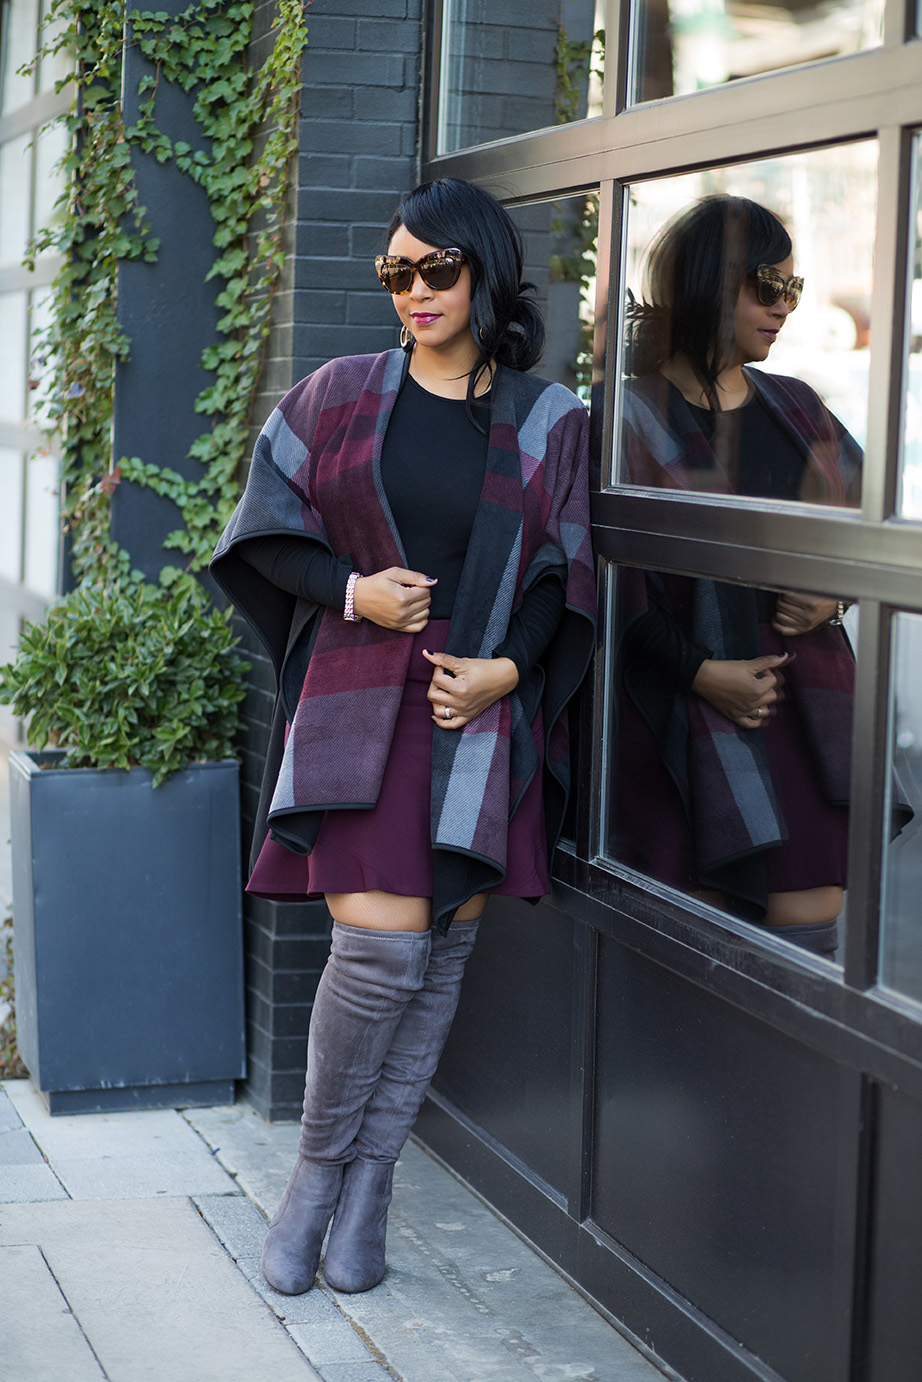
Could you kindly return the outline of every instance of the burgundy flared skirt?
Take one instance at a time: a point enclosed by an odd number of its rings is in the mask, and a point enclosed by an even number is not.
[[[380,890],[405,896],[431,897],[433,865],[430,819],[432,735],[457,732],[434,727],[427,693],[433,670],[421,650],[442,651],[447,640],[449,620],[431,620],[424,631],[413,636],[410,666],[377,804],[372,810],[342,809],[325,812],[316,843],[308,856],[297,855],[269,837],[265,842],[247,886],[247,892],[274,900],[293,901],[332,893]],[[538,898],[550,891],[542,794],[543,736],[540,714],[533,730],[540,764],[509,825],[506,845],[507,871],[504,881],[489,891],[502,895]]]
[[[768,892],[800,891],[828,885],[847,885],[848,806],[828,802],[823,794],[795,699],[783,700],[761,729],[771,781],[789,838],[764,852]],[[653,731],[627,695],[618,709],[621,717],[615,783],[615,856],[638,870],[682,890],[693,891],[700,887],[692,832],[677,788],[663,765]],[[761,653],[789,652],[794,640],[783,641],[768,625],[759,625]]]

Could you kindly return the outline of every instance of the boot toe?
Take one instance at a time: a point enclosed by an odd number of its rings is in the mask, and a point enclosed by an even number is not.
[[[292,1251],[288,1244],[273,1239],[273,1230],[269,1231],[262,1251],[261,1266],[264,1278],[274,1290],[289,1295],[300,1295],[311,1289],[314,1284],[319,1263],[319,1249],[315,1261],[306,1261],[304,1256]]]

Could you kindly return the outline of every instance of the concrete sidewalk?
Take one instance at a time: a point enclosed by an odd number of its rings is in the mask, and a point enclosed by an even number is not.
[[[6,1382],[263,1382],[594,1382],[662,1382],[663,1374],[455,1178],[412,1142],[398,1164],[390,1223],[387,1277],[365,1295],[346,1296],[320,1285],[301,1298],[272,1292],[258,1272],[262,1238],[294,1160],[297,1125],[268,1125],[247,1106],[50,1117],[30,1081],[9,1081],[0,1088],[0,1372]]]

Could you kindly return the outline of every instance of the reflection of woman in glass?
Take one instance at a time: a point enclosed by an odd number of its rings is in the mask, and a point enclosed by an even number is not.
[[[840,622],[843,606],[833,599],[791,592],[775,593],[699,579],[624,570],[619,583],[622,625],[615,850],[626,863],[751,920],[758,920],[808,948],[832,955],[846,878],[847,810],[854,661]],[[628,477],[636,484],[845,505],[852,502],[861,460],[858,446],[805,382],[750,369],[764,359],[801,294],[787,231],[769,211],[740,197],[706,197],[669,224],[655,243],[648,265],[648,304],[630,303],[630,382],[625,385],[623,448]]]

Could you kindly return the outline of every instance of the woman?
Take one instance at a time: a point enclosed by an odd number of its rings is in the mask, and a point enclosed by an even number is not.
[[[536,899],[548,891],[548,860],[560,827],[569,782],[564,710],[585,672],[594,642],[594,581],[588,530],[585,409],[564,387],[526,375],[543,346],[543,324],[523,282],[519,236],[499,203],[474,185],[445,179],[415,189],[396,212],[376,268],[402,322],[401,349],[332,361],[296,386],[271,417],[258,440],[245,493],[215,553],[213,573],[262,637],[277,667],[279,700],[249,891],[276,899],[324,896],[334,919],[331,952],[313,1003],[299,1157],[266,1240],[262,1269],[272,1287],[295,1295],[311,1288],[331,1217],[324,1267],[327,1283],[342,1291],[368,1290],[383,1277],[386,1217],[393,1171],[449,1032],[465,964],[490,892]]]
[[[625,570],[622,581],[618,761],[617,850],[627,863],[821,953],[834,954],[846,875],[849,773],[854,662],[841,622],[844,602],[790,591],[775,593],[703,580]],[[648,303],[629,305],[631,379],[625,390],[623,449],[629,478],[639,484],[843,505],[855,502],[861,457],[857,444],[803,381],[751,369],[764,360],[800,297],[804,280],[794,277],[791,238],[772,212],[742,197],[707,197],[670,223],[653,246],[648,267]]]

